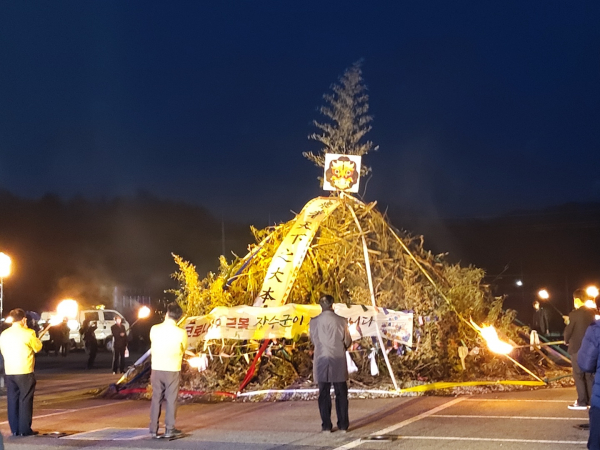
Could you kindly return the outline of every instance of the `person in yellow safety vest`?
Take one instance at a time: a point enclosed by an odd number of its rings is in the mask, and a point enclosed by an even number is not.
[[[26,323],[27,319],[23,309],[17,308],[10,312],[13,322],[12,326],[0,334],[0,350],[4,359],[6,377],[8,421],[13,436],[27,436],[37,434],[31,427],[32,423],[34,394],[36,382],[34,374],[34,354],[42,350],[42,344],[36,335],[35,331],[28,328]]]
[[[170,303],[167,307],[167,312],[164,322],[153,326],[150,331],[151,349],[151,377],[152,395],[149,430],[151,437],[158,438],[159,419],[161,411],[161,405],[163,398],[166,404],[165,419],[165,438],[171,438],[182,434],[181,430],[175,429],[176,402],[179,390],[180,374],[183,357],[187,347],[187,331],[177,326],[177,322],[183,314],[180,306],[175,303]]]

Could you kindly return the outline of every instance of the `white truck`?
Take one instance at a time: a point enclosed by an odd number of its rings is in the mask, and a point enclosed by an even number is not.
[[[130,325],[120,312],[115,310],[101,309],[86,309],[78,311],[77,319],[69,319],[68,324],[70,331],[70,338],[73,348],[84,348],[84,343],[80,331],[85,320],[96,323],[97,327],[95,332],[96,338],[100,347],[105,346],[107,350],[112,350],[112,337],[111,328],[115,323],[115,317],[121,317],[122,322],[128,333]],[[47,311],[41,313],[39,324],[42,329],[46,327],[52,317],[57,316],[57,312],[51,312]],[[41,338],[42,343],[49,341],[50,338],[49,333],[45,333]]]

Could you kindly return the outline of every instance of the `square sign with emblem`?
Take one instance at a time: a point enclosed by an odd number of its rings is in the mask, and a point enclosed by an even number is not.
[[[361,156],[355,155],[333,154],[325,154],[324,180],[323,189],[330,191],[340,191],[352,193],[358,192],[361,166]]]

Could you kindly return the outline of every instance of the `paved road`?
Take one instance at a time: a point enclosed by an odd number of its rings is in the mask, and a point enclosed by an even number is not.
[[[548,389],[477,396],[441,397],[434,396],[390,399],[357,399],[350,402],[351,431],[321,434],[316,401],[256,403],[183,404],[178,411],[177,426],[189,433],[188,437],[174,441],[152,440],[147,435],[149,405],[148,401],[102,400],[85,393],[88,388],[114,381],[116,377],[107,368],[90,371],[79,370],[81,355],[72,355],[63,369],[57,360],[38,360],[38,386],[34,416],[34,428],[43,432],[60,431],[69,435],[62,438],[48,437],[5,438],[6,449],[59,450],[78,448],[120,449],[124,448],[141,449],[264,450],[369,449],[458,449],[462,450],[499,449],[531,450],[584,449],[588,433],[575,427],[587,421],[587,412],[569,411],[566,406],[574,399],[574,389]],[[4,398],[0,403],[0,429],[5,436],[9,435]],[[385,434],[395,441],[368,441],[364,438]],[[108,354],[100,358],[100,364],[107,363]]]

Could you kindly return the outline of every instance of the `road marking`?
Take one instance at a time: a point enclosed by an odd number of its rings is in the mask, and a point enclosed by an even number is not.
[[[62,414],[67,414],[71,413],[99,408],[116,404],[120,404],[125,403],[122,401],[114,402],[105,404],[82,408],[74,409],[69,409],[63,410],[59,412],[50,413],[41,415],[33,416],[33,419],[37,419],[42,418],[54,416]],[[0,425],[8,424],[8,421],[0,422]],[[126,403],[133,400],[126,400]]]
[[[460,397],[413,417],[381,430],[371,433],[371,435],[381,435],[388,434],[393,431],[411,424],[424,418],[433,415],[438,412],[454,405],[466,399],[465,397]],[[354,448],[365,442],[360,439],[357,439],[341,446],[333,450],[345,450]]]
[[[474,441],[497,442],[527,443],[559,444],[567,444],[586,445],[588,440],[578,440],[574,441],[562,440],[536,440],[524,439],[502,438],[455,437],[449,436],[409,436],[403,435],[398,437],[400,439],[427,440],[439,440],[462,441]]]
[[[541,400],[531,399],[478,399],[470,398],[465,401],[476,402],[487,402],[485,401],[492,402],[524,402],[547,403],[563,403],[572,404],[572,401],[568,400],[545,400],[539,399]]]
[[[123,428],[106,427],[97,429],[61,437],[61,439],[83,440],[94,441],[129,441],[143,439],[149,437],[149,432],[148,428]]]
[[[470,418],[493,419],[512,419],[539,420],[572,420],[581,421],[587,419],[584,417],[571,417],[541,416],[509,416],[487,415],[451,415],[437,414],[430,417],[451,418]]]

